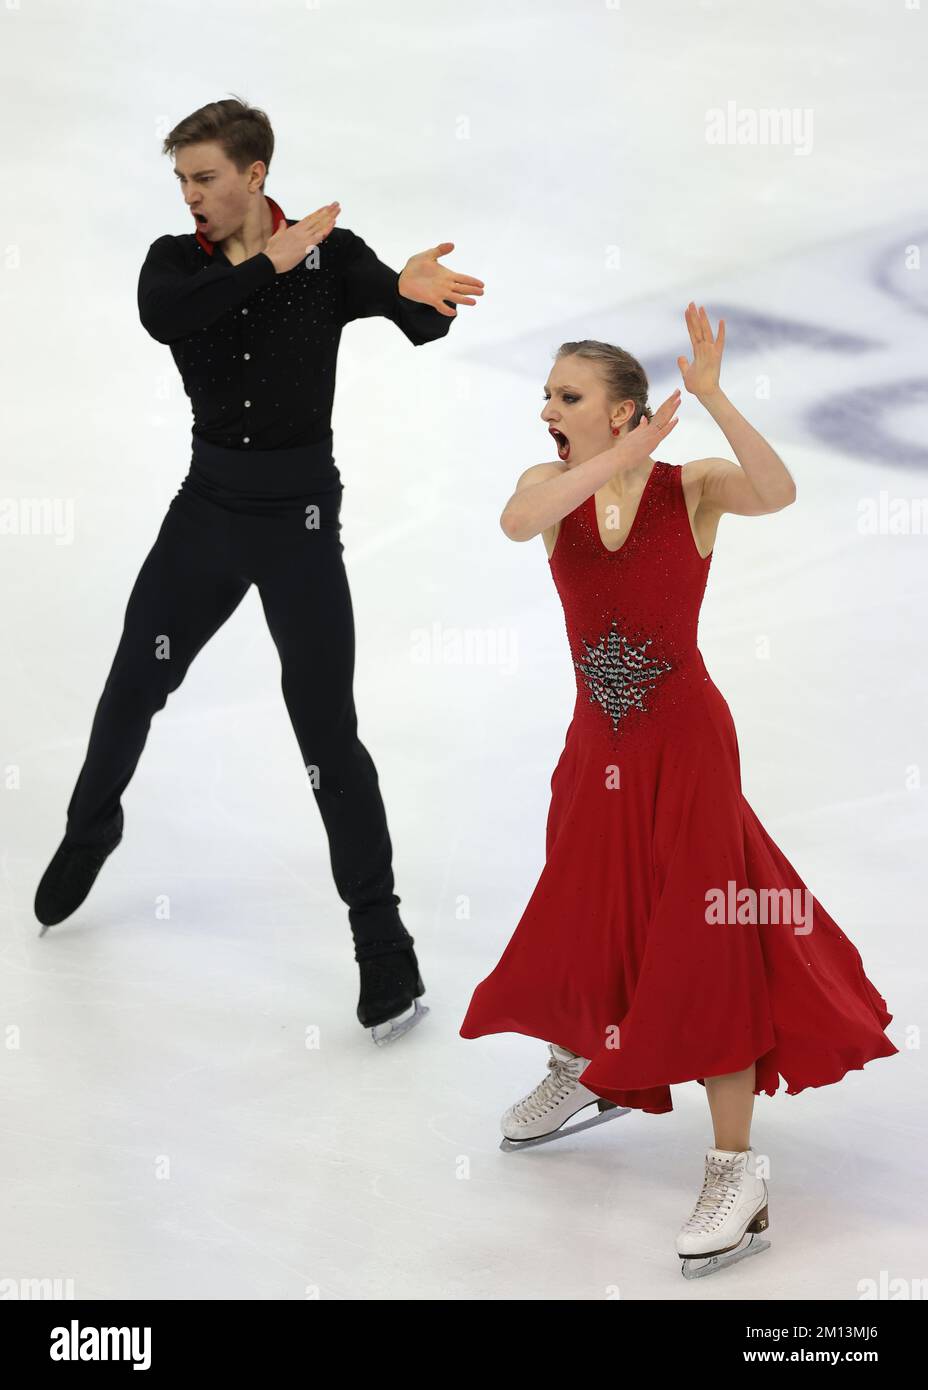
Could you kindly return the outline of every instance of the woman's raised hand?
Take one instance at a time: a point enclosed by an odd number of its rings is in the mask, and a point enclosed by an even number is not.
[[[650,421],[643,415],[636,427],[616,439],[614,447],[621,457],[624,465],[632,468],[643,462],[679,422],[675,413],[680,405],[681,391],[677,387],[653,415]]]
[[[720,318],[717,336],[714,336],[704,307],[698,308],[692,300],[684,313],[693,351],[693,362],[681,355],[677,360],[687,391],[697,397],[708,395],[719,388],[719,376],[721,359],[725,341],[725,320]]]

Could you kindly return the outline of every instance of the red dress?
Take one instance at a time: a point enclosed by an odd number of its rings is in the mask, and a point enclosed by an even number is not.
[[[860,955],[768,835],[742,794],[738,742],[729,706],[707,673],[697,642],[697,623],[712,558],[698,555],[677,465],[653,464],[629,536],[616,552],[602,544],[593,495],[563,519],[549,566],[564,610],[577,687],[573,716],[551,782],[545,866],[500,962],[476,988],[459,1033],[466,1039],[509,1030],[553,1042],[591,1060],[579,1079],[588,1089],[621,1105],[659,1114],[672,1110],[670,1085],[738,1071],[757,1061],[755,1092],[776,1093],[782,1075],[789,1094],[838,1081],[847,1071],[898,1051],[883,1031],[893,1016],[864,971]]]

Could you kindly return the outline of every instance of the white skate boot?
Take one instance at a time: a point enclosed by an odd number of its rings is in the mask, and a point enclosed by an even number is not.
[[[770,1248],[770,1241],[760,1239],[760,1233],[768,1228],[768,1194],[766,1182],[756,1174],[756,1156],[752,1148],[741,1152],[709,1149],[705,1157],[705,1176],[702,1191],[692,1214],[677,1236],[677,1253],[683,1261],[682,1272],[687,1279],[704,1276],[746,1257]]]
[[[507,1110],[500,1121],[504,1137],[499,1147],[505,1151],[541,1144],[596,1125],[630,1112],[586,1088],[577,1079],[589,1062],[571,1051],[549,1043],[548,1073],[535,1089]],[[580,1111],[595,1104],[600,1112],[591,1118],[563,1129],[567,1121]]]

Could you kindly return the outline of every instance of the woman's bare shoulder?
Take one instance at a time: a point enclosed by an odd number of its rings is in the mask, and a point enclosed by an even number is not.
[[[553,478],[566,471],[567,465],[560,461],[551,461],[530,466],[518,478],[515,489],[515,493]],[[560,524],[559,522],[541,532],[549,559],[553,550]]]
[[[535,465],[527,469],[519,478],[516,488],[517,492],[523,488],[537,484],[564,473],[568,465],[561,461],[553,461]],[[556,543],[560,528],[560,520],[541,533],[548,559],[550,560]]]

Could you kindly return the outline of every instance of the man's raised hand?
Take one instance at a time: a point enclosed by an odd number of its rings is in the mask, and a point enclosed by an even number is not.
[[[290,226],[282,224],[269,239],[264,251],[271,260],[278,274],[291,270],[306,256],[310,249],[319,244],[331,231],[340,212],[340,204],[336,201],[321,208]]]

